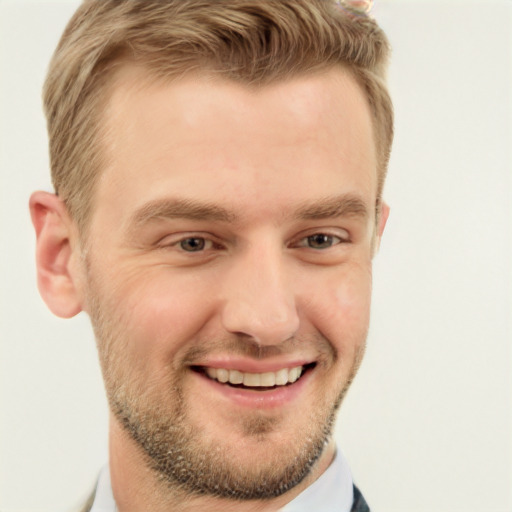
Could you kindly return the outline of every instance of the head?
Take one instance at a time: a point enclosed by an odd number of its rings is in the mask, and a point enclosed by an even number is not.
[[[328,453],[336,413],[363,357],[369,318],[372,258],[388,214],[381,199],[392,137],[392,107],[383,81],[389,45],[373,19],[353,15],[327,0],[226,0],[124,1],[85,1],[67,26],[51,65],[45,89],[53,180],[57,196],[33,195],[31,206],[38,237],[39,287],[52,311],[66,317],[83,310],[91,315],[112,415],[113,446],[131,460],[139,456],[165,486],[184,493],[238,499],[268,499],[285,493],[303,481]]]

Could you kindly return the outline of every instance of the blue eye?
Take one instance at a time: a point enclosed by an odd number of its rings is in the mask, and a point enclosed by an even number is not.
[[[179,244],[182,249],[187,252],[198,252],[204,250],[206,244],[206,240],[201,237],[190,237],[180,241]]]
[[[313,249],[325,249],[329,248],[338,243],[342,240],[338,237],[321,233],[317,233],[306,238],[307,242],[307,246]]]

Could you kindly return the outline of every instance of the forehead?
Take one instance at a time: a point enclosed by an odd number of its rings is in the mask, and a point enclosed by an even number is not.
[[[192,75],[170,82],[148,80],[148,71],[133,65],[127,65],[118,74],[104,118],[106,129],[105,148],[108,164],[100,178],[96,203],[112,201],[112,194],[125,194],[126,207],[132,203],[136,206],[170,193],[188,199],[203,199],[211,202],[213,187],[218,201],[226,202],[247,201],[247,196],[252,194],[260,203],[263,196],[267,202],[307,201],[309,195],[333,195],[339,192],[363,192],[371,196],[376,186],[376,160],[371,115],[366,98],[357,82],[348,71],[338,68],[262,86],[249,86],[203,74]],[[329,190],[342,182],[345,190]]]
[[[265,126],[266,133],[273,125],[277,131],[288,126],[293,137],[300,131],[313,137],[315,133],[321,134],[330,128],[342,128],[341,138],[354,133],[363,139],[372,123],[367,100],[361,88],[349,70],[338,66],[316,73],[307,74],[262,85],[252,85],[233,81],[206,73],[193,73],[180,78],[167,80],[154,76],[151,71],[135,64],[126,64],[117,71],[110,89],[110,98],[103,121],[113,136],[112,143],[120,137],[131,135],[125,128],[135,127],[132,122],[136,115],[138,126],[159,130],[158,121],[177,121],[192,129],[199,127],[206,131],[214,124],[219,137],[224,136],[224,131],[218,132],[220,122],[227,121],[230,127],[257,128]],[[154,115],[155,107],[160,112],[159,120]],[[280,123],[272,122],[279,119]]]

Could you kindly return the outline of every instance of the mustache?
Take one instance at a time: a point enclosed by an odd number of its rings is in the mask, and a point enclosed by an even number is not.
[[[276,344],[262,344],[252,337],[248,335],[240,334],[236,334],[220,339],[204,339],[198,340],[197,345],[189,347],[183,357],[182,364],[190,366],[214,354],[228,354],[232,356],[245,357],[258,360],[262,360],[287,354],[292,355],[306,348],[316,354],[319,361],[328,359],[332,360],[337,358],[337,352],[332,344],[323,336],[319,332],[311,336],[295,336]]]

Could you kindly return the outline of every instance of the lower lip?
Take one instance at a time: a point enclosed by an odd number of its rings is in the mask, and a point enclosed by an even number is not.
[[[277,387],[274,389],[262,391],[257,391],[240,388],[235,388],[212,379],[203,374],[197,373],[195,374],[216,392],[221,394],[228,400],[238,406],[255,409],[270,409],[284,406],[293,403],[299,396],[303,392],[305,387],[312,376],[313,370],[308,370],[294,383],[289,385]]]

